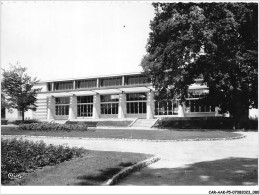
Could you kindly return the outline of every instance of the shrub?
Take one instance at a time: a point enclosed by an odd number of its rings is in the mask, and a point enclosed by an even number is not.
[[[16,125],[25,124],[40,123],[42,122],[36,119],[32,119],[30,120],[23,120],[25,121],[20,120],[10,121],[7,123]]]
[[[96,127],[98,123],[99,122],[91,121],[66,121],[65,125],[66,124],[71,125],[83,125],[89,127]]]
[[[5,183],[9,181],[8,173],[19,174],[17,173],[28,172],[28,170],[33,170],[37,168],[37,167],[41,167],[49,165],[54,165],[70,159],[76,157],[80,157],[84,152],[83,148],[75,148],[77,147],[72,148],[61,146],[47,145],[42,141],[34,142],[22,139],[18,140],[17,139],[5,140],[1,139],[1,179],[1,183]]]
[[[157,127],[162,128],[185,129],[231,129],[233,130],[234,123],[233,118],[225,117],[187,117],[185,118],[161,118],[157,123]],[[241,121],[240,124],[240,128],[249,129],[257,129],[258,120],[249,119],[248,121]]]
[[[7,125],[8,120],[2,119],[1,120],[1,125]]]
[[[20,124],[18,128],[20,130],[26,130],[43,131],[72,131],[70,130],[79,131],[85,131],[87,130],[87,126],[84,124],[63,124],[53,123],[44,122],[40,123],[24,124]]]

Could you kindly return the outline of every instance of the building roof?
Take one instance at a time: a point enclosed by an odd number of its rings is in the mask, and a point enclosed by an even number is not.
[[[45,80],[38,82],[41,83],[51,82],[64,81],[79,80],[89,79],[104,78],[110,77],[125,76],[138,75],[143,73],[141,72],[134,72],[130,73],[126,73],[114,74],[107,75],[91,76],[81,77],[75,78],[59,79],[49,80]]]

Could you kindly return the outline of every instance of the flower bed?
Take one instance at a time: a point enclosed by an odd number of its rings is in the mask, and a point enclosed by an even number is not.
[[[88,126],[85,124],[84,123],[80,124],[63,124],[53,123],[43,122],[41,123],[24,124],[20,124],[18,128],[20,130],[26,130],[43,131],[78,131],[86,131]]]
[[[7,174],[18,174],[22,172],[28,172],[29,170],[33,170],[39,167],[50,165],[54,165],[73,158],[82,156],[84,152],[83,148],[72,148],[61,146],[46,145],[43,141],[38,142],[34,142],[20,139],[20,140],[15,139],[7,140],[1,139],[1,183],[7,183],[10,179]]]

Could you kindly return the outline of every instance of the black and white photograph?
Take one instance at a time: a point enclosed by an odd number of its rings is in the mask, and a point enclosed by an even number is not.
[[[258,166],[259,146],[258,119],[258,1],[71,1],[1,1],[0,9],[1,117],[1,194],[213,194],[259,194]]]

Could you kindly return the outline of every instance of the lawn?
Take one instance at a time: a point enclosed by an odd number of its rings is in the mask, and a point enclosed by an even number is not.
[[[191,131],[155,130],[130,130],[122,129],[123,130],[115,129],[117,130],[110,129],[99,129],[83,131],[69,131],[71,132],[63,131],[48,131],[18,130],[17,127],[9,127],[1,126],[1,135],[18,135],[41,136],[65,137],[72,137],[95,138],[106,138],[129,139],[136,139],[159,140],[171,140],[190,139],[194,139],[201,138],[199,139],[218,138],[228,138],[240,136],[240,134],[231,132],[219,131],[214,131],[210,130],[210,131],[203,130],[203,131],[196,130]]]
[[[177,168],[170,168],[152,169],[147,167],[142,170],[142,174],[135,173],[121,181],[118,185],[129,185],[129,184],[137,186],[139,185],[146,186],[151,186],[149,185],[158,186],[211,186],[240,186],[244,185],[255,186],[258,184],[258,159],[254,158],[241,158],[228,158],[211,161],[205,161],[192,164]]]
[[[18,185],[41,186],[65,186],[69,185],[74,186],[86,186],[101,185],[125,167],[130,166],[138,162],[146,159],[152,157],[152,155],[144,154],[130,153],[114,152],[94,151],[86,150],[84,155],[80,158],[76,158],[69,161],[64,162],[54,166],[46,166],[33,172],[29,173],[24,173],[22,179],[17,179],[11,182],[7,185]]]

